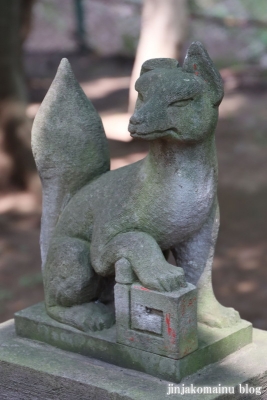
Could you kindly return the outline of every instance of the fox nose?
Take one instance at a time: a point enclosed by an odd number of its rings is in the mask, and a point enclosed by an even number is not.
[[[133,114],[130,119],[130,121],[129,119],[130,124],[134,125],[142,123],[141,122],[140,116],[139,118],[136,114]]]

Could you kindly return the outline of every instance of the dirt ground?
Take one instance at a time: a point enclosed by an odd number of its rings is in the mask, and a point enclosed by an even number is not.
[[[267,206],[267,115],[266,110],[267,98],[266,85],[238,85],[236,75],[230,69],[222,71],[226,83],[226,95],[220,109],[220,118],[217,130],[217,142],[219,166],[219,198],[221,214],[221,226],[215,254],[213,279],[215,294],[222,304],[236,308],[243,318],[253,322],[254,326],[263,329],[267,329]],[[14,193],[0,197],[0,322],[13,317],[14,312],[42,300],[43,292],[40,269],[39,239],[40,221],[40,206],[31,193]],[[69,59],[78,78],[87,94],[91,94],[92,101],[104,120],[109,139],[113,169],[146,156],[147,144],[137,140],[129,141],[126,127],[128,90],[127,86],[132,66],[132,61],[120,58],[98,58],[94,56],[69,54]],[[28,110],[30,117],[34,115],[50,84],[61,56],[60,54],[29,54],[25,56],[30,106]],[[114,133],[118,126],[118,134]]]

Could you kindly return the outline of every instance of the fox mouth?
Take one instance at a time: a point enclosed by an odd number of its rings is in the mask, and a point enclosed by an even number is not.
[[[149,139],[153,134],[153,138],[156,138],[165,136],[169,135],[174,136],[175,134],[175,137],[180,136],[179,133],[176,128],[170,128],[163,130],[158,130],[147,132],[139,132],[137,126],[130,124],[129,125],[128,129],[130,133],[130,135],[131,137],[136,138],[140,137],[141,138],[145,138]]]
[[[152,132],[142,132],[138,131],[138,126],[131,124],[129,124],[128,129],[129,133],[130,131],[130,136],[134,138],[138,138],[140,137],[145,138],[147,136],[151,135]]]
[[[135,137],[135,134],[138,134],[138,126],[134,124],[129,123],[128,127],[128,131],[129,131],[131,136]],[[142,135],[144,135],[143,133]]]

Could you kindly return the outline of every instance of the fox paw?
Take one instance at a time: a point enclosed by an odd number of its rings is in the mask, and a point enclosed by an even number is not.
[[[145,270],[140,274],[139,278],[143,286],[149,289],[164,292],[164,291],[169,292],[179,289],[181,287],[185,287],[186,283],[183,269],[172,265],[166,262],[164,266],[149,271]]]
[[[225,307],[218,303],[214,307],[210,306],[204,309],[198,312],[198,322],[202,323],[214,328],[225,328],[230,327],[234,325],[240,321],[240,316],[238,312],[234,309],[230,307]]]

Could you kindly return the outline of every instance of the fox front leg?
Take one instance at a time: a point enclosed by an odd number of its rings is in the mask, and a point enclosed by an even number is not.
[[[146,233],[137,231],[133,232],[119,233],[104,247],[99,258],[99,248],[92,246],[92,265],[97,274],[105,276],[111,274],[115,263],[122,258],[128,260],[134,272],[143,286],[151,290],[166,291],[172,291],[177,289],[182,286],[186,286],[183,270],[168,263],[165,258],[162,251],[154,238]]]
[[[178,245],[172,249],[177,265],[184,268],[186,280],[198,287],[198,321],[206,324],[212,327],[222,328],[231,326],[239,321],[240,317],[238,312],[232,308],[228,308],[221,305],[217,300],[214,294],[212,286],[212,268],[215,244],[217,239],[219,224],[219,209],[217,201],[214,205],[211,213],[207,221],[197,233],[187,241]]]

